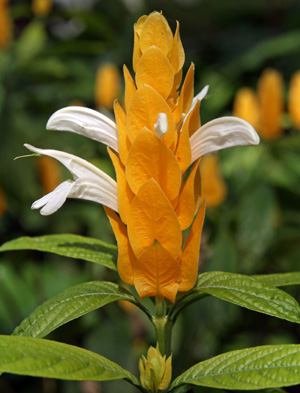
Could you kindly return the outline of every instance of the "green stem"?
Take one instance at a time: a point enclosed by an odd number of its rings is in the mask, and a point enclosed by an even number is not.
[[[162,356],[166,355],[169,356],[171,352],[171,333],[173,324],[168,318],[165,313],[164,308],[164,303],[163,299],[156,298],[156,315],[153,319],[153,323],[155,328],[156,334],[156,339],[158,343],[160,352]]]
[[[163,298],[156,298],[156,317],[161,318],[159,317],[163,317],[165,316],[164,307],[164,302]]]
[[[185,296],[172,306],[169,312],[169,320],[174,324],[177,318],[180,313],[184,308],[201,299],[208,296],[208,294],[203,293],[191,292]]]

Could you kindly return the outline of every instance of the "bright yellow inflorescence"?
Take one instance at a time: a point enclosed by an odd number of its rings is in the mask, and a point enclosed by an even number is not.
[[[292,122],[297,129],[300,129],[300,71],[297,71],[292,77],[290,82],[290,86],[288,98],[288,111],[291,117]]]
[[[163,14],[154,12],[147,16],[142,16],[134,26],[134,36],[133,67],[135,74],[134,79],[124,65],[125,91],[125,109],[116,101],[114,107],[118,131],[119,155],[109,148],[109,152],[117,175],[119,216],[109,208],[105,208],[113,228],[119,247],[118,270],[121,278],[125,283],[135,286],[141,298],[152,296],[160,298],[164,297],[174,302],[177,292],[190,290],[197,280],[200,241],[205,209],[200,197],[200,185],[199,160],[195,161],[191,168],[187,171],[191,164],[191,150],[189,138],[200,126],[199,109],[200,101],[192,107],[194,92],[194,64],[190,66],[179,94],[178,89],[181,83],[183,66],[185,57],[179,34],[178,23],[174,36]],[[183,247],[184,241],[183,230],[191,229]]]
[[[258,100],[255,92],[251,88],[244,87],[239,90],[235,96],[233,112],[235,116],[242,118],[252,124],[255,129],[259,129],[259,121],[260,117],[259,106]]]
[[[258,83],[258,96],[260,107],[260,125],[259,132],[263,139],[274,139],[280,136],[283,132],[282,121],[282,117],[284,109],[283,88],[283,79],[280,73],[275,70],[269,69],[264,71]]]
[[[48,15],[51,11],[53,6],[52,0],[33,0],[32,3],[32,10],[34,14],[40,16],[44,16]]]
[[[171,380],[172,374],[172,367],[171,363],[172,359],[172,355],[166,360],[166,355],[162,356],[159,350],[158,346],[155,348],[151,346],[148,350],[146,359],[143,355],[139,362],[140,379],[143,387],[148,390],[155,393],[159,390],[165,390],[169,385]]]
[[[277,70],[271,69],[266,69],[262,74],[258,81],[257,94],[251,89],[247,88],[243,88],[238,91],[235,97],[233,109],[234,116],[240,117],[246,120],[253,125],[263,139],[268,140],[273,140],[281,136],[283,132],[282,120],[284,111],[284,98],[283,79],[281,75]]]
[[[206,207],[214,207],[219,206],[223,202],[226,197],[227,193],[227,187],[221,175],[219,168],[219,163],[217,155],[207,155],[202,158],[200,166],[201,180],[201,192],[204,199],[205,197]]]
[[[95,100],[96,106],[100,108],[104,108],[108,110],[112,110],[114,101],[119,94],[121,86],[121,83],[119,70],[114,64],[110,63],[106,63],[99,67],[97,73],[96,77],[95,92]]]
[[[12,32],[13,24],[10,16],[9,9],[9,0],[0,0],[0,49],[2,48],[6,48],[10,43],[12,39]]]
[[[39,156],[37,162],[37,164],[41,182],[45,193],[46,194],[52,191],[60,184],[62,179],[60,166],[58,162],[52,158],[47,156]]]

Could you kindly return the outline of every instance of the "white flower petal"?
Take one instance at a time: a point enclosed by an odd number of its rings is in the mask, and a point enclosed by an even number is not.
[[[204,155],[223,149],[234,146],[243,145],[258,145],[260,140],[258,135],[250,123],[238,117],[221,117],[207,123],[201,127],[190,137],[190,141],[192,154],[192,162]]]
[[[198,101],[202,101],[203,99],[207,94],[209,87],[209,85],[206,85],[193,99],[191,106],[188,112],[184,117],[182,125],[181,130],[182,131],[183,126],[186,120],[190,113],[193,109]]]
[[[62,183],[51,192],[41,198],[33,203],[31,207],[33,209],[38,209],[42,208],[40,212],[43,215],[49,215],[54,213],[63,205],[67,198],[74,184],[75,183],[69,180]]]
[[[81,177],[85,178],[89,178],[97,180],[100,177],[102,177],[115,186],[116,182],[103,172],[95,166],[91,164],[85,160],[78,157],[74,155],[61,151],[49,149],[43,149],[37,148],[28,144],[23,144],[26,148],[33,152],[44,155],[54,158],[60,162],[71,172],[75,179],[75,180]]]
[[[202,101],[205,97],[206,96],[209,89],[209,85],[206,85],[193,99],[190,111],[195,106],[197,102],[198,101]]]
[[[95,166],[80,158],[70,154],[61,151],[46,149],[39,149],[25,143],[25,147],[34,152],[54,158],[61,162],[73,175],[75,182],[71,181],[64,182],[53,191],[37,201],[32,206],[32,208],[37,209],[43,206],[46,206],[42,209],[41,213],[45,215],[53,213],[60,208],[67,198],[80,198],[89,200],[106,205],[116,211],[118,211],[117,190],[117,183],[109,176]],[[57,197],[57,202],[54,201]]]
[[[74,184],[74,185],[70,191],[69,198],[74,198],[87,200],[99,203],[108,207],[118,212],[117,189],[109,187],[104,188],[102,182],[96,183],[89,181],[89,179],[78,179]]]
[[[76,133],[105,144],[117,152],[118,152],[118,137],[116,124],[110,119],[104,115],[94,110],[83,107],[70,106],[59,110],[50,117],[47,123],[46,128],[49,130],[68,131]]]

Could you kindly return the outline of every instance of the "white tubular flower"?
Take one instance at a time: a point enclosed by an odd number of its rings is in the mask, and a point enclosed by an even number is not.
[[[193,110],[198,101],[200,101],[200,102],[204,99],[207,94],[209,89],[209,85],[207,85],[195,96],[194,97],[191,106],[188,112],[184,117],[181,129],[182,130],[184,124],[191,111]]]
[[[193,109],[197,102],[197,101],[201,101],[200,102],[204,99],[207,94],[209,89],[209,85],[206,85],[193,99],[190,111]]]
[[[222,117],[211,121],[202,126],[190,137],[190,141],[192,156],[192,162],[204,155],[223,149],[234,146],[251,145],[258,145],[260,140],[258,135],[250,123],[240,118],[234,117]]]
[[[49,119],[46,126],[47,130],[67,131],[76,133],[97,141],[103,143],[118,152],[118,137],[116,124],[111,120],[109,118],[98,112],[84,107],[71,106],[59,110],[52,115]]]
[[[90,200],[104,205],[118,212],[117,189],[117,185],[115,181],[95,166],[80,158],[70,154],[61,151],[46,149],[41,149],[25,144],[24,146],[31,151],[54,158],[63,164],[73,175],[74,181],[68,180],[62,183],[53,191],[33,203],[32,209],[41,209],[41,215],[49,215],[57,211],[63,205],[67,198],[76,198]]]

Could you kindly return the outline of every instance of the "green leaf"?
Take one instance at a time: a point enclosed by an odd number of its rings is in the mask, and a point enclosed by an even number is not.
[[[260,280],[269,285],[275,286],[276,287],[285,286],[296,285],[300,285],[300,272],[293,272],[289,273],[270,274],[262,275],[258,275],[250,276],[258,280]]]
[[[139,385],[138,380],[128,371],[124,369],[117,364],[93,352],[80,348],[62,343],[38,338],[7,336],[2,335],[0,338],[0,372],[5,372],[24,375],[71,380],[87,380],[102,381],[118,379],[125,379],[135,385]]]
[[[58,295],[48,300],[40,306],[16,328],[13,334],[20,336],[44,337],[52,331],[62,325],[87,313],[115,301],[120,300],[135,301],[134,297],[124,291],[120,290],[117,284],[109,282],[99,282],[95,281],[81,284],[75,286],[67,289]]]
[[[289,344],[287,345],[273,345],[250,348],[229,352],[212,358],[199,363],[189,369],[173,381],[170,388],[174,388],[183,384],[190,384],[211,387],[229,389],[242,389],[251,390],[295,385],[300,383],[300,345]]]
[[[193,389],[192,389],[194,393],[228,393],[228,390],[219,389],[213,388],[209,388],[201,386],[194,386]],[[255,393],[287,393],[286,391],[281,388],[270,388],[266,389],[262,389],[256,390],[255,388]],[[173,393],[186,393],[187,391],[191,392],[191,386],[189,385],[182,385],[178,388],[177,388],[170,390]],[[246,393],[245,389],[241,392],[241,390],[232,390],[233,393]],[[182,389],[185,388],[185,390],[179,390]]]
[[[246,266],[247,270],[251,272],[251,266],[253,269],[253,261],[257,261],[258,257],[264,254],[266,250],[272,243],[274,237],[275,229],[278,218],[277,213],[278,209],[274,191],[272,188],[264,185],[260,185],[241,195],[238,212],[236,243],[245,256],[242,262],[245,265],[246,260],[250,266]],[[260,217],[259,221],[256,217]]]
[[[249,277],[245,275],[221,272],[208,272],[199,275],[198,281],[194,290],[214,296],[218,298],[255,311],[263,313],[293,322],[300,323],[300,307],[294,298],[283,291],[267,284],[261,280]]]
[[[54,235],[50,235],[35,237],[23,237],[4,243],[0,248],[0,252],[16,250],[34,250],[54,253],[60,255],[93,262],[100,264],[116,271],[117,270],[115,262],[117,253],[117,248],[100,240],[71,234],[58,234]]]
[[[174,390],[172,390],[172,392],[177,393],[187,393],[190,389],[189,385],[183,385],[181,386],[180,386]],[[224,392],[219,392],[222,393]]]
[[[44,26],[41,22],[36,21],[29,24],[24,31],[18,41],[16,45],[16,52],[18,60],[23,63],[31,60],[40,53],[46,44],[47,37]]]
[[[241,55],[234,59],[224,67],[226,68],[221,71],[228,73],[235,73],[235,78],[245,71],[256,70],[264,63],[268,60],[277,57],[289,55],[297,52],[298,48],[297,44],[299,43],[300,37],[300,30],[293,30],[286,33],[261,41]]]

